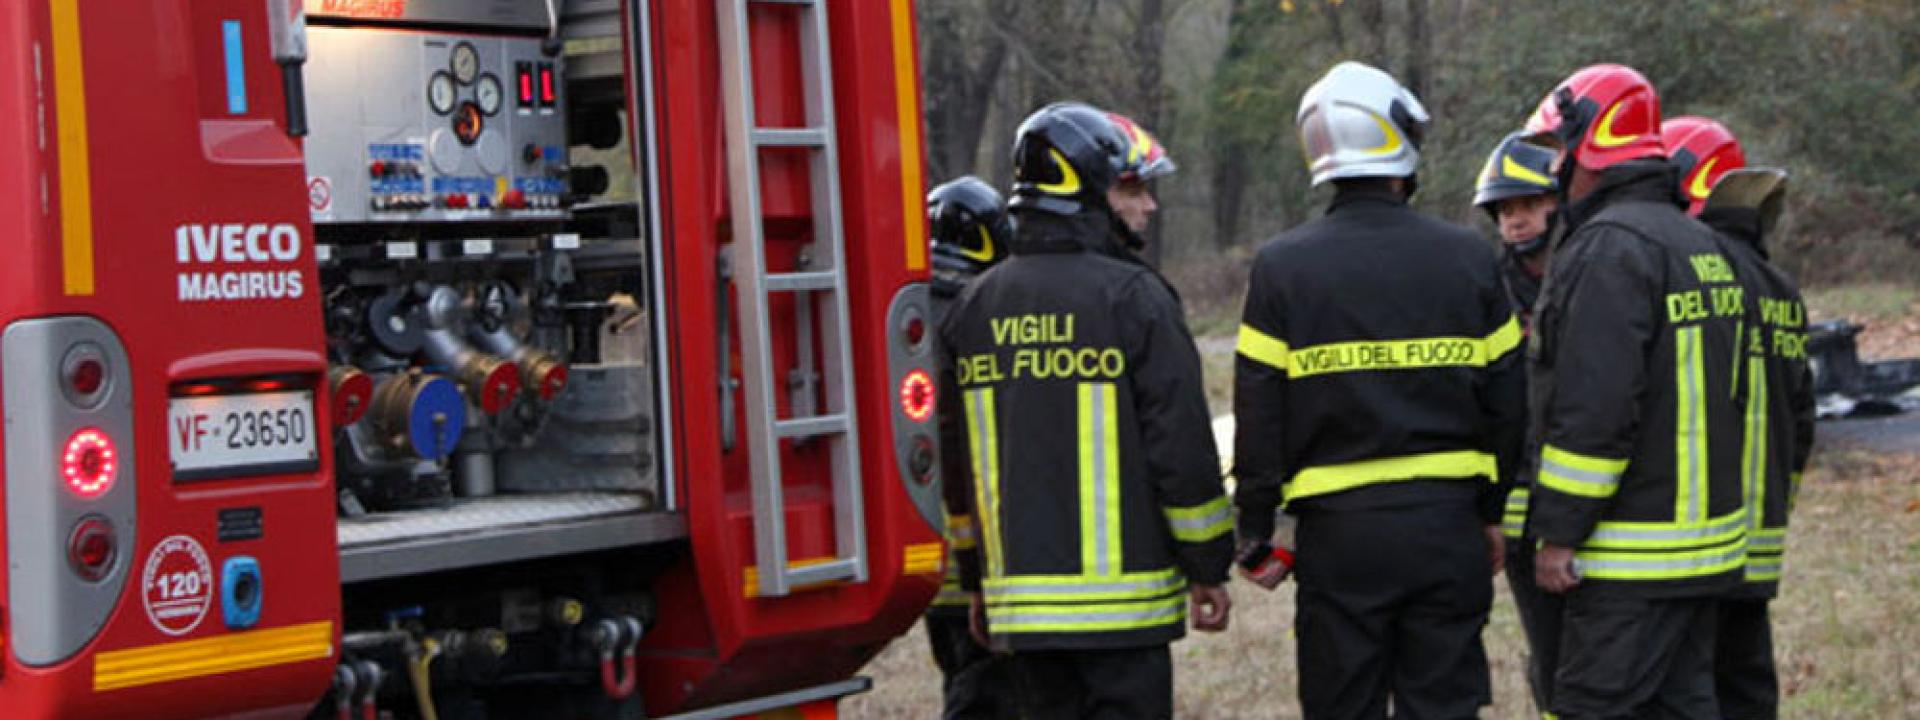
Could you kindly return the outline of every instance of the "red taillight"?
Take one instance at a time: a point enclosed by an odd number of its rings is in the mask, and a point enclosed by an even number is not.
[[[926,323],[923,317],[913,316],[906,322],[904,333],[910,346],[919,346],[926,337]]]
[[[97,516],[88,516],[80,521],[70,536],[68,552],[70,562],[76,574],[88,580],[98,580],[106,575],[111,568],[115,557],[116,545],[111,524],[104,518]]]
[[[926,370],[916,369],[907,374],[901,384],[899,392],[902,409],[909,419],[915,422],[923,422],[930,418],[935,409],[936,389]]]
[[[82,396],[89,396],[99,391],[105,383],[105,368],[103,363],[95,358],[84,358],[75,363],[69,373],[68,379],[70,386],[74,392]]]
[[[62,476],[69,490],[84,499],[97,498],[110,490],[116,478],[117,464],[116,454],[112,440],[103,432],[94,428],[85,428],[73,434],[67,442],[62,455]]]

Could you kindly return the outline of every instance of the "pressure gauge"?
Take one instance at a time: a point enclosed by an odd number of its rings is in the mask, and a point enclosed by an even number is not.
[[[453,111],[457,98],[457,88],[455,80],[447,71],[436,71],[431,77],[427,90],[430,107],[436,114],[445,115]]]
[[[489,72],[481,75],[475,88],[475,99],[480,110],[485,114],[491,116],[496,114],[501,109],[503,98],[503,89],[497,77]]]
[[[479,107],[472,102],[466,102],[461,104],[452,119],[452,128],[457,139],[465,146],[472,146],[480,136],[484,128],[484,119]]]
[[[455,80],[464,85],[469,85],[473,83],[479,73],[480,60],[476,49],[472,44],[464,41],[455,45],[451,57],[451,68]]]

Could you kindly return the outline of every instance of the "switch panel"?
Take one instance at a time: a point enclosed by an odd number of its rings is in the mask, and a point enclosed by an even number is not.
[[[311,131],[305,142],[312,220],[323,224],[566,220],[570,201],[567,141],[559,59],[543,56],[538,38],[436,33],[381,28],[316,26],[309,29],[310,57],[306,72]]]

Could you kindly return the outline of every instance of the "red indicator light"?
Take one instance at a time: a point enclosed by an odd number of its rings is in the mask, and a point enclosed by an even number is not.
[[[915,422],[924,422],[930,418],[935,409],[936,391],[934,384],[925,370],[916,369],[907,374],[900,386],[899,392],[902,409],[909,419]]]
[[[105,367],[100,360],[93,358],[85,358],[74,364],[69,375],[70,386],[75,393],[82,396],[89,396],[99,391],[105,383]]]
[[[541,101],[543,105],[553,105],[556,99],[556,90],[554,85],[553,70],[550,65],[542,64],[539,69],[540,75]]]
[[[923,318],[916,316],[908,320],[905,327],[905,335],[909,345],[916,346],[920,345],[926,336],[926,323]]]
[[[116,477],[117,467],[116,453],[111,439],[99,429],[87,428],[74,433],[67,442],[62,457],[62,476],[69,490],[84,499],[97,498],[110,490]]]
[[[111,524],[102,517],[90,516],[80,521],[70,536],[68,551],[73,570],[84,579],[92,581],[104,577],[111,568],[115,555],[115,543]]]
[[[533,82],[530,70],[526,64],[522,63],[517,68],[517,75],[519,94],[519,102],[523,107],[532,104],[534,99]]]

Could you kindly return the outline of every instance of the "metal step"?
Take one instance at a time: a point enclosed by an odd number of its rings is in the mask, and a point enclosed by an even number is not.
[[[776,421],[775,426],[777,436],[783,438],[801,438],[845,434],[848,430],[847,418],[843,415],[824,415],[811,417]]]
[[[673,513],[649,512],[647,500],[635,493],[591,492],[550,495],[502,496],[458,500],[450,507],[391,512],[338,520],[337,530],[342,582],[353,582],[661,542],[686,536],[685,517]]]

